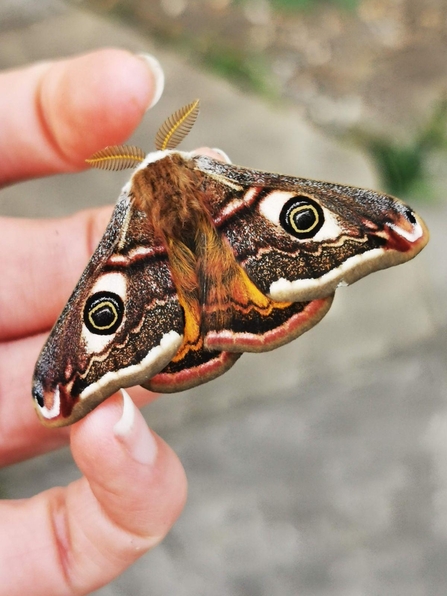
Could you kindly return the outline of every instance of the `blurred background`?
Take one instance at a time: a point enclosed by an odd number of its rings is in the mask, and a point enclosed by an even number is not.
[[[197,96],[203,101],[199,120],[182,147],[217,146],[225,150],[236,164],[295,175],[375,188],[396,194],[423,215],[431,231],[431,242],[414,262],[370,276],[350,288],[338,290],[332,309],[323,322],[300,339],[267,355],[244,355],[234,368],[216,381],[184,393],[163,397],[145,409],[146,419],[178,452],[189,477],[189,499],[184,513],[166,541],[110,585],[96,592],[99,596],[138,594],[189,596],[295,596],[429,596],[447,594],[447,262],[444,241],[447,222],[447,2],[441,0],[301,0],[0,0],[0,68],[10,68],[35,60],[55,58],[110,45],[156,54],[167,76],[165,93],[131,140],[150,151],[156,129],[168,114]],[[86,207],[114,202],[127,173],[88,172],[23,183],[0,191],[0,214],[27,217],[60,216]],[[0,471],[1,496],[18,499],[79,476],[67,449]]]

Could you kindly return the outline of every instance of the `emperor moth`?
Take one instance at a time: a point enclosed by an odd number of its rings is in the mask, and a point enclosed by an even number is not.
[[[129,182],[123,187],[108,227],[43,348],[35,368],[32,392],[37,413],[46,426],[61,426],[75,422],[120,388],[139,384],[148,389],[163,392],[180,391],[208,381],[228,370],[243,353],[268,351],[291,341],[320,321],[330,307],[336,287],[352,283],[374,271],[407,261],[419,253],[428,241],[428,232],[422,219],[399,199],[371,190],[253,170],[200,155],[174,150],[198,117],[198,99],[169,117],[156,135],[156,151],[145,156],[139,148],[126,146],[108,147],[89,159],[92,165],[109,169],[135,167]]]

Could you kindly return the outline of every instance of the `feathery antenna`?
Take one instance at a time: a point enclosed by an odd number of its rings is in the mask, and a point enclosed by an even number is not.
[[[145,154],[141,149],[135,146],[125,145],[119,145],[117,146],[109,146],[93,154],[86,162],[92,167],[100,169],[116,171],[137,166],[144,160]]]
[[[156,150],[174,149],[190,131],[198,115],[200,102],[197,98],[195,101],[181,108],[165,120],[156,134],[155,143]]]

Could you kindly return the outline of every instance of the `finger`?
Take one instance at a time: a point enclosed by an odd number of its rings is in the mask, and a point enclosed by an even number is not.
[[[69,429],[56,429],[52,432],[40,423],[34,410],[31,392],[31,381],[35,362],[45,337],[41,335],[14,342],[0,344],[0,467],[49,451],[67,443],[69,435]]]
[[[191,152],[196,155],[204,155],[210,157],[219,161],[222,161],[226,163],[232,163],[228,155],[222,150],[218,148],[202,147]]]
[[[88,594],[109,582],[164,537],[182,509],[186,494],[186,481],[180,462],[168,446],[148,430],[143,419],[131,402],[127,404],[128,411],[123,414],[122,399],[115,398],[105,403],[73,429],[72,436],[73,455],[85,477],[64,489],[53,489],[27,501],[16,503],[3,503],[0,512],[2,535],[0,547],[0,571],[3,593],[40,595],[55,594]],[[121,434],[113,433],[113,427],[122,415]],[[39,548],[29,548],[37,542]]]
[[[0,467],[30,458],[60,447],[68,442],[70,428],[45,428],[40,422],[34,409],[31,393],[31,381],[36,360],[46,338],[48,334],[41,334],[19,340],[0,344]],[[139,387],[130,391],[136,403],[140,406],[147,404],[157,398],[155,394]]]
[[[0,73],[0,149],[0,186],[15,180],[64,171],[74,171],[84,167],[84,160],[93,153],[109,144],[120,143],[127,138],[139,123],[146,109],[160,93],[163,79],[159,65],[151,68],[147,61],[123,50],[107,49],[61,61],[40,63],[18,70]]]
[[[9,255],[3,270],[2,281],[3,290],[0,294],[0,340],[11,340],[50,329],[63,307],[106,228],[112,209],[108,207],[80,212],[72,216],[55,220],[28,220],[16,218],[0,218],[0,250]]]
[[[2,283],[4,291],[0,294],[0,340],[10,340],[50,329],[62,309],[101,237],[111,213],[110,207],[84,211],[69,217],[56,220],[30,220],[7,218],[0,218],[0,254],[8,254],[8,258],[2,265]],[[202,148],[200,152],[221,160],[222,155],[213,150]]]

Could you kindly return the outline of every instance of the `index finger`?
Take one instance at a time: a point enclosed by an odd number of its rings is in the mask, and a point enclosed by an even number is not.
[[[17,70],[0,72],[0,156],[0,186],[16,180],[64,171],[74,171],[83,168],[85,158],[106,145],[120,143],[129,136],[139,123],[145,111],[157,98],[163,85],[161,70],[156,60],[151,58],[154,65],[151,70],[148,61],[123,50],[107,49],[61,61],[40,63]]]
[[[0,253],[10,255],[3,264],[2,287],[0,294],[0,341],[15,339],[50,329],[92,254],[105,229],[111,213],[111,207],[106,207],[79,212],[72,216],[59,219],[39,220],[12,218],[0,218]]]

